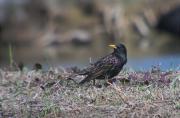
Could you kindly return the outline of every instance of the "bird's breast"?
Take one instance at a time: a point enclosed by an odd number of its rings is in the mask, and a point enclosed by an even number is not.
[[[122,65],[121,60],[115,57],[111,59],[111,64],[119,66]]]

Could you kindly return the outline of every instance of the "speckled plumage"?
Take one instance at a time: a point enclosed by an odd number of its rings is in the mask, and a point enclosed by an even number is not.
[[[98,61],[96,63],[92,64],[88,67],[80,72],[79,74],[82,75],[86,75],[88,76],[79,83],[81,84],[85,84],[83,83],[87,82],[91,80],[100,79],[110,79],[118,74],[126,63],[127,61],[127,54],[126,47],[122,44],[120,44],[116,46],[118,48],[114,49],[114,52],[102,58]]]

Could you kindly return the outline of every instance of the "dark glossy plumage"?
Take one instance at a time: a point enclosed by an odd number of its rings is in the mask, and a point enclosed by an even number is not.
[[[114,52],[102,58],[98,61],[96,63],[92,64],[88,67],[80,72],[79,74],[82,75],[86,75],[88,76],[79,83],[81,84],[85,84],[83,83],[87,82],[91,80],[100,79],[110,79],[118,74],[126,63],[127,61],[127,54],[126,47],[122,44],[120,44],[115,47],[117,48],[114,48]]]

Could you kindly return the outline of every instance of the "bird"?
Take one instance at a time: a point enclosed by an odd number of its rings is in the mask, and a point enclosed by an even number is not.
[[[92,80],[93,80],[93,85],[95,85],[95,80],[98,79],[104,79],[111,80],[114,76],[118,75],[120,71],[121,71],[123,67],[127,62],[127,50],[125,46],[126,45],[119,43],[121,44],[115,45],[114,44],[108,45],[114,49],[114,51],[108,55],[99,59],[97,62],[91,64],[86,68],[82,70],[77,74],[81,75],[85,75],[86,77],[81,81],[78,83],[81,85]]]

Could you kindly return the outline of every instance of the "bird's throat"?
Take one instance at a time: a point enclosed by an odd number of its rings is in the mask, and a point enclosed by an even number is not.
[[[114,52],[114,55],[121,60],[121,61],[126,63],[127,61],[127,57],[126,53],[121,53],[123,52],[117,53],[119,52]]]

